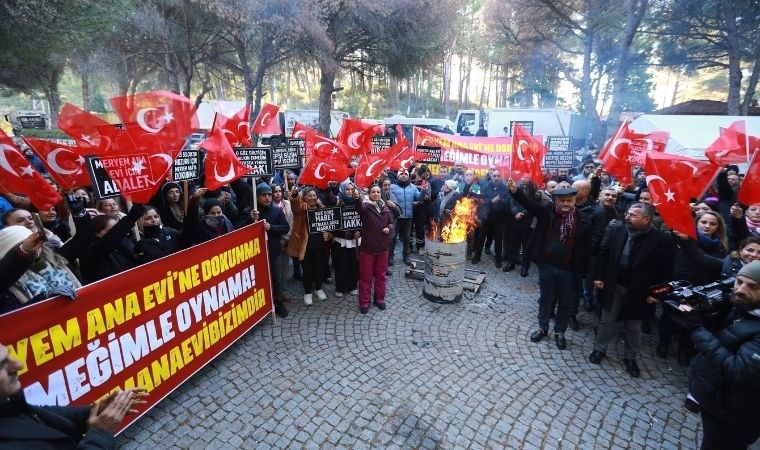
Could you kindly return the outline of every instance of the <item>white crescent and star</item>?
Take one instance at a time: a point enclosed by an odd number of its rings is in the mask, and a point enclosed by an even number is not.
[[[526,160],[526,159],[522,152],[523,144],[527,146],[529,144],[524,140],[519,140],[517,146],[517,150],[518,158],[523,161]]]
[[[373,169],[378,163],[382,163],[383,162],[382,159],[376,159],[378,160],[374,161],[370,164],[365,172],[365,175],[368,177],[372,177],[373,175]]]
[[[314,173],[315,178],[320,179],[320,180],[325,178],[326,174],[322,174],[321,171],[322,167],[327,165],[323,162],[320,162],[316,167]]]
[[[77,154],[67,149],[61,148],[57,148],[48,154],[46,159],[48,164],[52,170],[62,175],[69,175],[79,173],[82,171],[81,167],[74,169],[66,169],[62,168],[56,159],[59,154],[63,152],[71,154],[75,156]],[[80,155],[76,160],[81,164],[82,157]]]
[[[261,120],[260,119],[260,124],[262,127],[266,127],[269,122],[271,115],[269,112],[267,112],[263,114]]]
[[[622,144],[630,144],[630,139],[626,138],[617,138],[612,144],[610,148],[609,153],[616,159],[620,159],[620,157],[616,154],[616,150],[619,145]]]
[[[153,128],[148,125],[145,120],[145,114],[151,111],[158,111],[158,108],[143,108],[138,110],[136,116],[136,121],[139,126],[144,130],[150,133],[155,133],[159,132],[161,128]]]
[[[657,175],[647,175],[646,178],[646,182],[648,186],[652,181],[660,181],[664,184],[668,191],[664,194],[668,197],[667,201],[673,201],[674,199],[670,198],[672,197],[667,194],[669,193],[673,194],[670,190],[667,184],[667,183],[661,176]],[[653,206],[657,206],[661,204],[661,202],[656,202],[658,203],[653,202]]]
[[[686,161],[679,161],[683,164],[689,166],[692,170],[692,175],[695,176],[696,176],[699,170],[695,165],[690,162]]]
[[[34,171],[31,165],[24,167],[21,168],[21,175],[24,176],[33,176],[34,172]]]
[[[414,160],[414,156],[410,156],[410,157],[406,159],[401,161],[400,164],[401,167],[407,169],[411,166]]]
[[[15,176],[18,176],[18,174],[13,168],[8,161],[5,153],[9,150],[13,152],[17,152],[16,149],[6,144],[0,144],[0,166],[7,171]]]
[[[361,144],[361,143],[358,142],[362,134],[362,132],[353,132],[348,136],[347,141],[347,145],[352,148],[356,149],[360,148]]]

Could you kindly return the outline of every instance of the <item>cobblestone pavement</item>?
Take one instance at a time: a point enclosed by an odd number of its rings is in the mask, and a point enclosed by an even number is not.
[[[495,269],[492,258],[485,255],[477,268],[488,272],[485,284],[477,296],[465,291],[466,298],[457,304],[439,305],[421,297],[422,282],[404,278],[404,265],[397,259],[389,285],[386,312],[373,307],[367,315],[359,314],[356,297],[335,298],[331,285],[326,285],[327,300],[308,307],[303,305],[300,284],[293,282],[288,286],[290,316],[274,324],[269,317],[124,432],[118,439],[123,448],[437,448],[444,449],[477,448],[630,448],[698,448],[701,434],[700,418],[682,407],[686,386],[686,373],[672,358],[666,361],[654,355],[655,335],[644,335],[640,379],[630,378],[622,366],[622,341],[616,344],[600,367],[586,362],[593,345],[593,316],[581,312],[581,331],[567,330],[568,350],[557,350],[552,338],[534,344],[527,339],[536,322],[538,292],[535,266],[527,279]]]

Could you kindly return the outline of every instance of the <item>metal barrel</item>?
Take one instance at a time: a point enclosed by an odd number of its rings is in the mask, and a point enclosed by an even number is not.
[[[455,303],[460,301],[463,295],[466,257],[466,241],[455,243],[447,243],[426,239],[425,248],[425,269],[423,291],[423,296],[430,301],[437,303]]]

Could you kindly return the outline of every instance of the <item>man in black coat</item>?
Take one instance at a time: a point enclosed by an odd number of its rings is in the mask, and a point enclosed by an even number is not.
[[[734,286],[731,301],[733,309],[712,332],[701,326],[691,333],[697,352],[692,362],[689,380],[690,392],[700,404],[703,423],[703,436],[702,449],[745,449],[760,437],[760,427],[757,422],[760,412],[760,261],[755,261],[746,265],[738,272]]]
[[[498,170],[493,170],[490,175],[491,179],[481,190],[481,195],[483,198],[483,213],[486,219],[482,224],[482,232],[477,235],[472,263],[477,264],[480,260],[483,249],[488,237],[492,237],[494,242],[495,264],[497,268],[502,268],[503,252],[503,241],[511,197],[504,183]]]
[[[90,406],[69,406],[65,407],[51,406],[37,407],[28,404],[18,378],[18,373],[24,365],[10,357],[8,348],[0,343],[0,449],[38,448],[53,449],[73,449],[77,448],[98,449],[115,449],[115,433],[126,414],[137,412],[132,409],[135,405],[145,403],[142,399],[146,394],[144,388],[138,388],[116,392]]]
[[[510,191],[517,202],[536,217],[536,226],[530,237],[528,247],[531,259],[539,267],[539,286],[540,292],[538,318],[539,328],[530,335],[531,342],[537,342],[547,336],[551,311],[556,298],[558,307],[554,326],[556,347],[563,351],[567,346],[565,336],[580,280],[587,272],[589,257],[591,251],[592,229],[590,218],[575,209],[575,200],[576,190],[571,188],[557,189],[553,190],[553,201],[544,205],[527,197],[523,191],[517,189],[517,184],[511,179],[508,185]]]
[[[641,323],[647,316],[647,304],[657,302],[647,294],[649,287],[669,281],[673,270],[675,254],[675,247],[672,238],[652,225],[654,210],[648,205],[641,203],[631,203],[625,216],[625,225],[610,226],[607,235],[601,246],[594,275],[594,286],[600,290],[598,299],[603,311],[598,327],[595,347],[589,358],[590,362],[599,365],[606,354],[608,346],[619,331],[623,327],[625,344],[624,361],[625,368],[632,377],[639,377],[640,373],[636,360],[640,345]]]

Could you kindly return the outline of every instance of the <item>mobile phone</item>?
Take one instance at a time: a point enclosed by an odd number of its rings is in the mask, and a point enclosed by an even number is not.
[[[32,217],[38,232],[42,237],[45,240],[47,240],[47,236],[45,232],[45,229],[43,225],[40,217],[38,213],[33,213]]]

